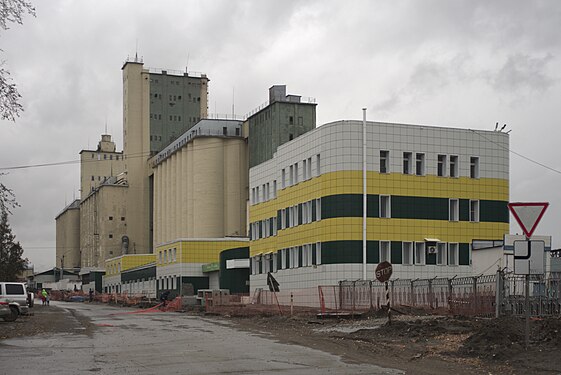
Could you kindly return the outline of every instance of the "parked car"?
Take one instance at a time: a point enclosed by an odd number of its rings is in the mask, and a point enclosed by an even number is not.
[[[19,314],[16,307],[11,307],[9,303],[10,302],[0,300],[0,319],[2,319],[9,322],[15,321],[19,316]]]
[[[29,309],[28,304],[28,296],[25,283],[11,282],[0,282],[0,301],[8,303],[10,309],[12,314],[23,315],[27,314]],[[6,317],[3,318],[6,320]]]

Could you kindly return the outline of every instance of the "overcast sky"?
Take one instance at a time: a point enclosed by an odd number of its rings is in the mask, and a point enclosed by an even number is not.
[[[35,1],[37,18],[26,16],[23,26],[15,25],[0,34],[1,57],[23,96],[24,113],[15,123],[0,121],[0,168],[76,160],[80,150],[95,147],[106,124],[122,151],[122,88],[121,67],[127,56],[142,55],[146,67],[205,72],[210,79],[209,113],[231,113],[233,95],[236,114],[243,115],[267,100],[269,86],[286,83],[288,92],[317,99],[318,125],[341,119],[362,119],[361,107],[368,107],[368,120],[493,130],[496,122],[505,123],[510,132],[511,160],[510,201],[549,201],[551,205],[536,233],[553,235],[553,245],[560,248],[561,198],[560,116],[561,98],[561,1],[434,1],[227,1],[65,1]],[[79,164],[56,166],[13,170],[1,180],[14,190],[21,205],[10,219],[12,228],[37,272],[55,265],[55,216],[79,194]],[[511,217],[511,233],[521,232]]]

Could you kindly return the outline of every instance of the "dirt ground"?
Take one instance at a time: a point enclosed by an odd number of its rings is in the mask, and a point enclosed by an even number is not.
[[[333,353],[350,362],[364,362],[402,369],[411,374],[561,374],[561,318],[531,321],[531,343],[528,352],[524,346],[524,320],[512,318],[492,319],[415,315],[394,316],[391,326],[387,324],[387,318],[373,315],[357,320],[320,320],[314,317],[293,317],[273,316],[257,318],[231,317],[240,327],[248,330],[272,335],[280,341],[302,345]]]
[[[524,323],[522,319],[509,318],[493,319],[425,315],[420,311],[411,311],[408,315],[395,314],[390,326],[384,313],[373,314],[353,319],[318,319],[314,315],[282,316],[275,314],[263,314],[268,316],[239,317],[234,314],[207,317],[218,321],[227,320],[241,329],[263,335],[271,336],[281,342],[306,346],[338,355],[350,363],[371,363],[387,367],[402,369],[411,374],[561,374],[561,319],[555,318],[531,321],[531,343],[528,352],[524,347]],[[72,312],[53,306],[36,305],[32,310],[33,315],[22,317],[11,323],[0,321],[0,340],[9,338],[31,336],[39,334],[70,333],[92,334],[95,328],[86,317],[75,315],[76,320],[68,319]],[[86,329],[76,330],[78,324]]]

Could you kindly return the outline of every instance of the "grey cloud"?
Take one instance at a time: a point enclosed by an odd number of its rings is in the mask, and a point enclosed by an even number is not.
[[[524,54],[518,53],[509,56],[506,62],[491,81],[492,86],[497,90],[510,93],[516,93],[522,90],[533,92],[543,92],[547,90],[559,80],[550,76],[547,71],[547,65],[553,60],[553,56],[549,54],[543,57],[534,57]]]

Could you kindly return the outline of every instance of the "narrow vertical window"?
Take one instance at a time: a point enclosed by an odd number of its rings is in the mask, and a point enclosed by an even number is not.
[[[320,154],[317,154],[316,157],[316,176],[320,176],[321,172],[321,165]]]
[[[322,263],[322,257],[321,246],[321,242],[317,242],[316,245],[316,263],[317,265],[321,265]]]
[[[479,178],[479,158],[477,157],[470,157],[470,177],[473,178]]]
[[[413,243],[411,242],[403,242],[402,245],[402,263],[405,265],[412,265],[413,263]]]
[[[403,174],[412,174],[412,153],[410,152],[404,152],[403,155]]]
[[[385,262],[383,261],[390,262],[391,264],[390,253],[390,242],[386,241],[380,241],[379,246],[379,258],[380,262]]]
[[[425,263],[425,255],[426,257],[425,250],[425,243],[423,242],[419,242],[415,243],[415,257],[414,261],[416,265],[424,265]]]
[[[436,259],[437,265],[446,265],[446,258],[447,260],[446,253],[446,243],[437,243],[437,261]]]
[[[303,181],[307,180],[307,161],[305,158],[303,161]]]
[[[308,164],[307,162],[308,170],[308,178],[312,178],[312,158],[310,158],[312,157],[308,158]]]
[[[449,221],[458,221],[459,219],[459,200],[457,199],[449,199]]]
[[[294,182],[296,185],[299,181],[299,172],[298,163],[295,163],[294,166]]]
[[[447,176],[446,175],[446,155],[438,155],[437,166],[437,175],[441,177]]]
[[[276,198],[277,196],[277,180],[273,180],[273,198]]]
[[[294,184],[293,179],[294,171],[294,167],[292,164],[289,168],[289,186],[292,186]]]
[[[283,189],[286,187],[286,174],[285,169],[282,169],[281,174],[281,185]]]
[[[425,154],[421,153],[417,153],[416,156],[416,175],[421,176],[423,176],[425,173]]]
[[[391,216],[391,197],[386,195],[380,195],[379,208],[379,217],[382,218],[390,218]]]
[[[451,155],[450,158],[450,167],[449,169],[450,177],[455,177],[453,178],[459,177],[458,168],[458,156],[454,155]]]
[[[479,222],[479,200],[470,200],[470,221],[473,222]]]
[[[316,221],[322,220],[321,219],[321,198],[317,199],[316,200]]]
[[[380,151],[380,173],[389,173],[389,151]]]
[[[456,266],[458,265],[459,253],[459,244],[457,243],[450,243],[449,246],[449,257],[448,261],[450,266]]]

